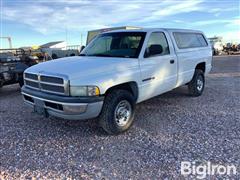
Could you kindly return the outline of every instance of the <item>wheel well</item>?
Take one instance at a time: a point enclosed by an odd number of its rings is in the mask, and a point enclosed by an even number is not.
[[[130,92],[134,97],[135,100],[137,100],[138,96],[138,87],[136,82],[128,82],[126,83],[120,84],[112,87],[107,90],[105,94],[107,95],[109,93],[114,90],[119,89],[126,90]]]
[[[203,71],[205,74],[206,64],[207,63],[203,62],[198,64],[197,65],[195,69],[199,69]]]

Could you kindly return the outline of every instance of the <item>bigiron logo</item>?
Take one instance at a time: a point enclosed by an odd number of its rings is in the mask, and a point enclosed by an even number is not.
[[[199,179],[203,179],[207,177],[208,176],[232,176],[237,174],[237,168],[235,165],[231,164],[214,164],[210,162],[200,163],[201,164],[194,162],[184,161],[182,162],[181,163],[181,175],[186,176],[192,175]]]

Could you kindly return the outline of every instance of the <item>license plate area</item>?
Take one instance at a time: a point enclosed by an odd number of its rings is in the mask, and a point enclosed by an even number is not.
[[[34,112],[45,117],[48,117],[48,114],[45,108],[45,104],[44,101],[38,99],[34,99]]]

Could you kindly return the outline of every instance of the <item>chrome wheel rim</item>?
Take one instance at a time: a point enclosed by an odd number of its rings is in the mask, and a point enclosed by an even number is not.
[[[121,101],[120,101],[116,107],[114,114],[115,122],[116,122],[118,126],[124,126],[129,122],[132,112],[132,108],[130,104],[127,100],[123,100]]]
[[[203,86],[203,81],[202,77],[199,77],[197,80],[197,90],[200,91],[202,90]]]

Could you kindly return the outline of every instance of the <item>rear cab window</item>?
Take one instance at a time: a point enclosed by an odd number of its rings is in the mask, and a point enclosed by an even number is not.
[[[208,46],[208,44],[204,36],[200,33],[184,32],[174,32],[173,35],[176,42],[178,48],[181,49],[193,48],[206,47]]]

